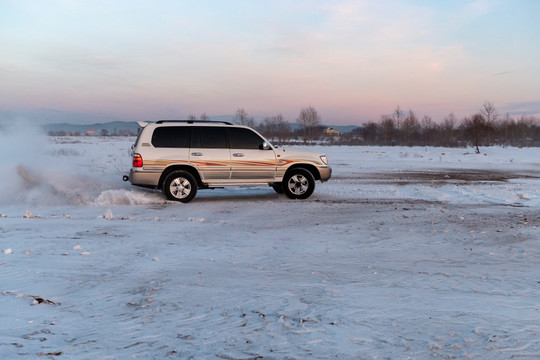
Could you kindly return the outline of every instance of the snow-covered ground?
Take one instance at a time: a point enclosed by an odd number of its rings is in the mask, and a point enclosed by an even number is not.
[[[325,184],[318,183],[314,195],[306,201],[292,201],[268,188],[234,188],[200,191],[190,204],[168,202],[160,192],[136,188],[120,179],[130,167],[129,151],[133,138],[47,138],[28,131],[2,134],[0,144],[2,156],[0,214],[0,359],[419,359],[540,359],[540,149],[483,148],[480,155],[469,149],[385,147],[321,147],[310,150],[326,152],[333,168],[333,178]]]

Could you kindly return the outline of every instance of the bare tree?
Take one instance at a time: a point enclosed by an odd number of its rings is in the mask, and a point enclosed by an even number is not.
[[[409,146],[413,145],[414,139],[418,133],[420,129],[420,124],[416,116],[412,110],[409,110],[409,112],[401,122],[401,129],[403,133],[405,144]]]
[[[263,122],[260,127],[262,133],[269,138],[277,139],[279,143],[291,135],[290,124],[284,120],[282,114],[275,115],[277,116],[269,117],[265,118]]]
[[[507,112],[503,120],[502,120],[499,125],[501,133],[502,131],[503,143],[507,146],[510,142],[510,133],[509,131],[511,127],[515,122],[510,116]]]
[[[392,117],[383,115],[381,118],[381,124],[383,131],[383,136],[384,144],[387,145],[391,144],[393,141],[395,130],[395,121]]]
[[[492,137],[492,130],[497,120],[499,115],[493,104],[487,101],[486,101],[481,108],[480,113],[485,120],[487,141],[490,146],[492,142],[491,135]]]
[[[488,123],[496,121],[499,115],[493,104],[489,102],[485,102],[482,107],[480,111],[480,113]]]
[[[480,153],[479,146],[487,134],[487,126],[486,121],[481,114],[476,114],[470,119],[468,118],[464,119],[462,126],[463,126],[465,132],[465,136],[471,141],[476,150],[477,155]]]
[[[284,120],[282,114],[278,114],[278,115],[274,117],[277,128],[277,135],[279,142],[283,141],[286,137],[290,136],[291,132],[291,128],[289,122]]]
[[[453,114],[455,113],[451,113],[443,119],[442,127],[443,137],[443,145],[448,146],[454,145],[453,144],[453,142],[454,130],[457,124],[457,120],[455,115]]]
[[[451,132],[455,127],[457,122],[457,120],[455,116],[454,113],[451,113],[443,119],[443,126],[444,130]]]
[[[204,114],[201,114],[200,119],[202,121],[208,121],[210,119],[209,116],[208,117],[206,113],[202,113]]]
[[[303,127],[305,134],[305,141],[313,139],[315,130],[320,124],[320,120],[321,120],[320,116],[317,111],[314,107],[310,105],[310,106],[301,109],[299,116],[297,119],[297,123]]]
[[[437,124],[433,121],[431,117],[427,115],[424,115],[421,121],[421,125],[420,129],[422,133],[424,141],[423,141],[425,145],[431,145],[435,144],[440,141],[440,134]]]
[[[521,146],[525,145],[528,139],[532,139],[533,137],[532,131],[535,119],[531,116],[524,116],[522,115],[516,124],[517,127],[520,140],[520,146]]]
[[[386,117],[382,116],[381,115],[380,122],[372,121],[364,122],[361,127],[354,128],[349,132],[342,133],[339,138],[338,143],[351,145],[386,145],[387,140],[385,137],[384,131],[382,123]]]
[[[254,118],[249,116],[247,112],[242,108],[238,109],[235,115],[234,120],[237,124],[248,126],[253,128],[255,125]]]
[[[422,128],[431,128],[435,127],[435,123],[432,118],[431,116],[425,115],[424,115],[421,120],[421,124]]]
[[[197,117],[194,115],[193,114],[189,114],[188,116],[188,120],[192,121],[197,120]]]
[[[275,138],[277,133],[277,126],[275,122],[274,117],[266,117],[262,122],[258,128],[260,132],[264,134],[267,138]]]
[[[397,128],[401,128],[403,119],[405,116],[404,112],[401,109],[399,105],[398,105],[394,111],[391,116],[394,122],[394,126]]]

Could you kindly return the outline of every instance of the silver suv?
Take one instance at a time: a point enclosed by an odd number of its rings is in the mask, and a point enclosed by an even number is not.
[[[273,187],[276,192],[285,194],[291,199],[307,199],[314,191],[316,180],[327,181],[331,176],[331,170],[325,155],[308,152],[290,151],[276,148],[255,130],[245,126],[235,125],[225,122],[178,120],[162,120],[154,123],[139,122],[140,130],[138,138],[132,148],[133,162],[129,177],[124,175],[124,180],[129,180],[132,185],[162,189],[168,199],[187,203],[195,197],[198,189],[207,189],[228,186],[245,186],[268,185]]]

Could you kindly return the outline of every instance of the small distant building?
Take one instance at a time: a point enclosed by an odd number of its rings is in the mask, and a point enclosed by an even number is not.
[[[95,130],[87,130],[86,132],[86,136],[95,136],[97,135],[97,131]]]
[[[327,128],[325,129],[324,130],[324,134],[328,136],[339,136],[340,134],[341,133],[337,130],[332,128]]]

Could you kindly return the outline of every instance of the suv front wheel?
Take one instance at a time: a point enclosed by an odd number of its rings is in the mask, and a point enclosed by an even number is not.
[[[309,197],[313,192],[315,188],[315,181],[314,177],[311,172],[303,168],[296,168],[288,171],[285,175],[283,179],[283,191],[289,198],[294,199],[305,199]]]
[[[166,196],[169,200],[178,201],[186,203],[192,200],[195,196],[197,192],[197,183],[195,179],[189,172],[181,170],[170,172],[165,179],[163,185],[163,190]]]

